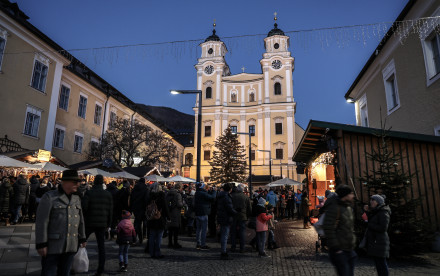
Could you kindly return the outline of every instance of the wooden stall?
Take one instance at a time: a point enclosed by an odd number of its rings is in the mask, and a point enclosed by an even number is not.
[[[358,200],[362,202],[368,202],[370,195],[362,180],[368,177],[372,170],[379,165],[367,157],[380,147],[381,139],[378,135],[382,130],[378,129],[311,120],[292,159],[299,165],[304,165],[307,176],[310,198],[313,204],[313,196],[320,196],[323,188],[332,177],[328,170],[333,170],[335,186],[342,183],[353,187]],[[400,161],[396,163],[395,170],[399,169],[411,177],[411,185],[407,192],[409,197],[414,199],[421,198],[422,202],[419,212],[429,223],[433,230],[440,230],[440,137],[394,131],[387,131],[388,144],[393,154],[398,154]],[[316,163],[325,164],[326,179],[322,180],[318,174],[318,179],[313,177],[313,171]],[[332,156],[329,160],[321,161],[323,154]]]

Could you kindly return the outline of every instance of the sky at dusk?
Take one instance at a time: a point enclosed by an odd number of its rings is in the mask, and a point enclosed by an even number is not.
[[[17,0],[18,5],[30,18],[31,23],[62,47],[70,52],[107,81],[135,102],[157,106],[166,106],[194,115],[192,108],[196,99],[189,95],[170,95],[169,89],[196,89],[196,71],[194,67],[200,54],[199,43],[211,34],[214,18],[217,25],[216,29],[229,51],[225,58],[233,74],[241,73],[244,65],[246,73],[261,73],[260,60],[264,51],[263,39],[273,27],[273,13],[278,12],[278,26],[291,37],[290,50],[295,60],[295,69],[292,76],[294,98],[297,105],[296,122],[305,128],[311,119],[351,124],[355,124],[354,106],[345,102],[344,95],[378,44],[380,32],[361,39],[350,31],[324,31],[302,32],[306,30],[385,22],[393,22],[406,4],[407,0],[294,0],[285,1],[235,0],[214,1],[184,0],[163,1],[137,0]],[[144,45],[118,48],[75,50],[110,46],[143,44]],[[186,41],[171,43],[157,44],[157,42]],[[244,36],[240,38],[227,38],[232,36]]]

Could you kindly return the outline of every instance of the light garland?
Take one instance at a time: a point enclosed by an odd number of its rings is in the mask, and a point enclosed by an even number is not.
[[[420,37],[425,37],[432,29],[440,35],[440,16],[434,17],[427,17],[411,20],[344,26],[286,31],[283,33],[294,35],[290,38],[295,41],[295,46],[303,48],[305,52],[311,47],[313,43],[318,43],[322,49],[329,47],[334,44],[341,48],[346,47],[352,42],[361,43],[364,47],[369,40],[376,40],[380,43],[384,37],[391,34],[398,38],[402,45],[411,34],[416,34]],[[96,65],[102,63],[111,64],[120,62],[123,56],[126,61],[158,58],[162,59],[169,56],[178,61],[184,56],[193,58],[195,59],[199,57],[199,49],[198,45],[204,41],[204,39],[192,39],[185,40],[162,42],[143,43],[97,47],[71,49],[59,51],[60,54],[75,53],[81,53],[81,60],[86,64],[92,64]],[[247,52],[260,51],[264,48],[261,42],[268,34],[246,34],[244,35],[220,37],[227,46],[231,55],[236,48],[246,49]],[[25,51],[21,52],[5,52],[4,55],[30,54],[34,55],[35,51]],[[58,51],[43,51],[40,53],[56,52]]]

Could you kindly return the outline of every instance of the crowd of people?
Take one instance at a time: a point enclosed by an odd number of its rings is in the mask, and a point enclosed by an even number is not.
[[[51,178],[32,176],[28,181],[26,176],[20,174],[16,179],[4,177],[0,187],[0,204],[1,218],[8,224],[20,223],[26,215],[29,221],[36,221],[36,249],[42,257],[42,275],[69,275],[73,259],[79,247],[85,247],[91,234],[95,235],[98,247],[99,262],[96,275],[103,275],[106,260],[104,239],[115,239],[119,247],[119,264],[121,272],[128,270],[128,253],[130,246],[145,246],[145,252],[152,258],[164,258],[161,249],[162,239],[168,237],[168,248],[178,250],[182,248],[179,237],[183,232],[190,237],[195,236],[194,245],[197,250],[210,250],[206,242],[207,237],[217,238],[220,244],[220,260],[231,260],[230,252],[244,253],[246,244],[250,244],[260,257],[270,257],[265,250],[273,250],[278,248],[274,231],[278,220],[303,220],[304,228],[310,228],[310,202],[307,191],[293,190],[283,187],[256,190],[250,197],[246,186],[242,184],[226,183],[218,187],[203,183],[182,185],[178,183],[164,185],[157,183],[147,183],[143,177],[133,185],[128,181],[105,183],[101,175],[96,176],[92,185],[81,178],[75,170],[68,170],[63,173],[63,177],[52,183]],[[320,197],[318,207],[324,230],[323,244],[329,251],[330,259],[339,275],[353,275],[354,267],[356,241],[353,229],[354,225],[353,213],[351,206],[354,196],[351,188],[345,185],[339,185],[335,193],[326,190],[325,201]],[[373,257],[379,275],[388,275],[388,269],[386,260],[389,256],[389,242],[387,231],[391,211],[385,204],[385,195],[374,195],[365,210],[364,218],[368,226],[360,247],[365,249],[369,255]],[[245,240],[247,228],[255,231],[255,237],[249,241]]]

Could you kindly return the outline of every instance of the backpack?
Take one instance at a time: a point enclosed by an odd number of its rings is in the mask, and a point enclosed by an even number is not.
[[[166,197],[166,199],[168,206],[170,210],[176,207],[177,205],[176,195],[174,194],[168,193]]]
[[[146,212],[146,216],[147,220],[156,220],[160,218],[161,216],[161,212],[158,208],[156,203],[155,200],[152,200],[150,204],[147,207]]]

